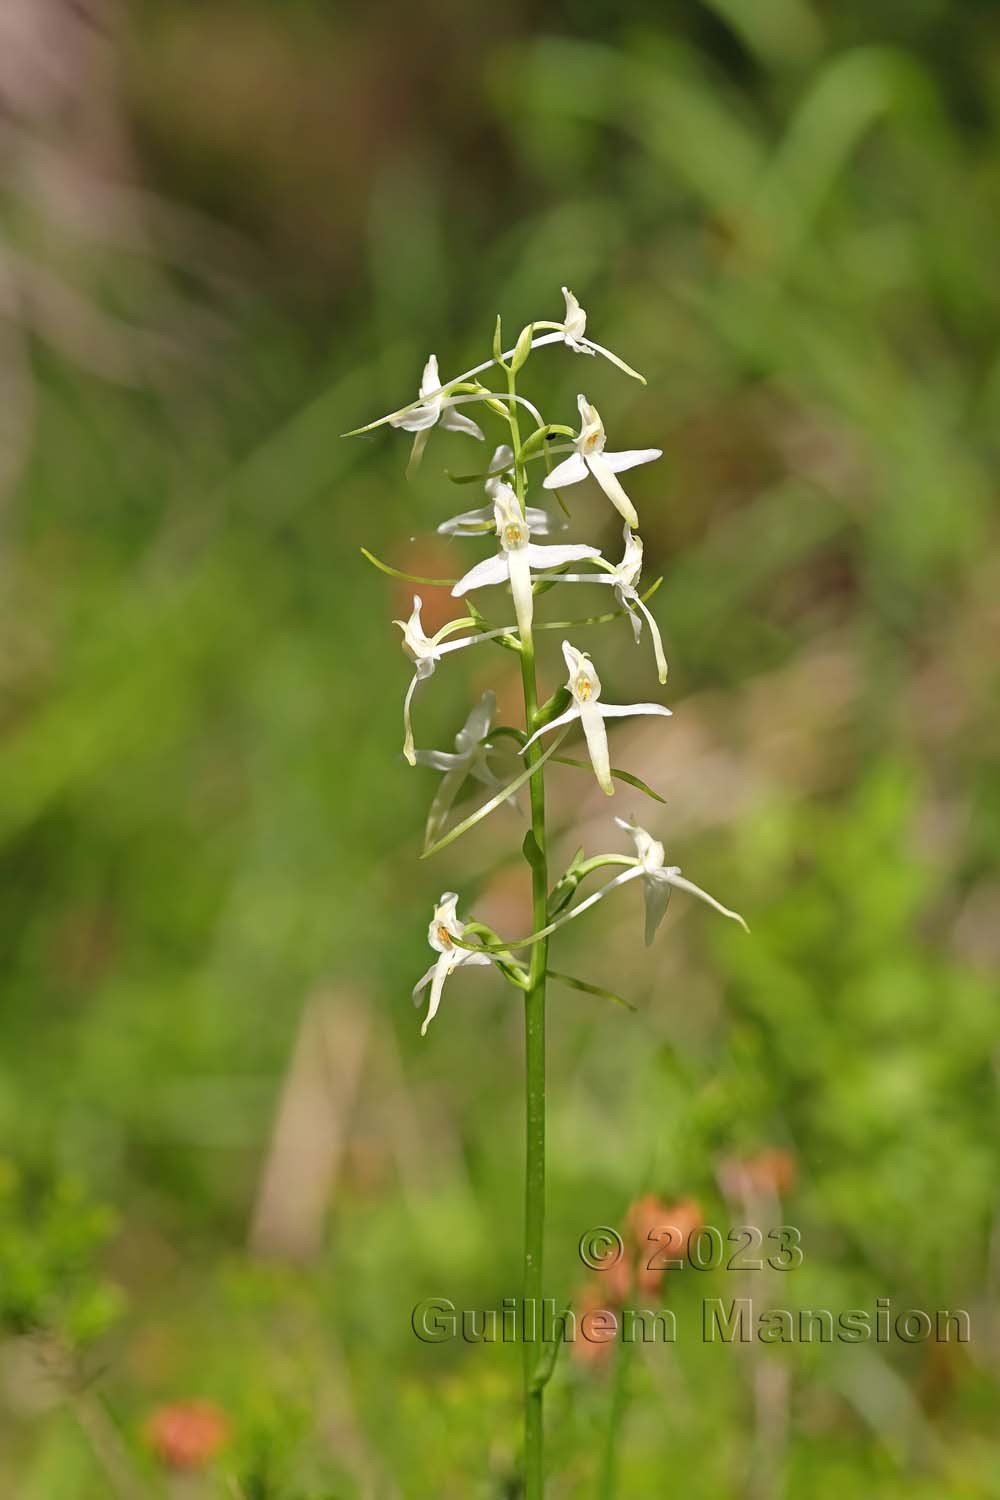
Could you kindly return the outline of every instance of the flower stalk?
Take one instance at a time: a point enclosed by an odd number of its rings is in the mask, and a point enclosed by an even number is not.
[[[524,1306],[540,1306],[543,1294],[545,1205],[546,976],[549,946],[545,938],[533,947],[524,999],[525,1041],[525,1188],[523,1286]],[[529,784],[531,828],[522,846],[531,874],[533,928],[538,929],[546,923],[548,902],[548,869],[544,773],[537,739],[525,753],[531,773]],[[527,1341],[523,1350],[524,1414],[524,1488],[526,1500],[540,1500],[544,1493],[544,1438],[543,1415],[544,1387],[536,1382],[536,1349]],[[521,670],[525,729],[530,738],[535,734],[538,719],[537,682],[534,640],[530,616],[521,635]],[[516,404],[512,399],[509,418],[515,458],[515,494],[522,513],[526,513],[526,481]],[[513,397],[516,392],[516,373],[512,365],[508,372],[508,389]]]
[[[438,899],[427,933],[433,961],[413,991],[415,1004],[427,1004],[420,1031],[425,1036],[441,1008],[446,984],[485,969],[509,983],[524,1007],[525,1158],[522,1296],[525,1307],[543,1305],[546,1154],[546,981],[634,1009],[627,997],[549,967],[549,944],[563,928],[627,885],[642,886],[646,942],[656,935],[673,889],[680,889],[745,927],[742,918],[667,864],[663,844],[633,821],[615,820],[633,841],[635,853],[579,851],[550,885],[545,772],[550,762],[592,771],[602,792],[614,796],[616,779],[660,802],[664,800],[639,777],[611,765],[608,726],[631,716],[669,718],[671,710],[658,702],[608,703],[591,656],[564,638],[565,683],[540,704],[536,633],[626,621],[637,644],[647,627],[661,686],[668,668],[658,626],[647,604],[661,581],[641,590],[643,550],[636,507],[616,476],[659,459],[660,449],[610,449],[600,412],[582,395],[578,398],[579,430],[546,419],[518,387],[518,375],[536,349],[560,345],[577,355],[597,356],[644,384],[644,377],[586,334],[587,314],[566,287],[564,318],[531,321],[505,352],[498,318],[492,358],[451,380],[442,382],[434,355],[426,363],[416,400],[354,432],[389,426],[413,435],[409,475],[420,461],[435,429],[485,441],[486,433],[466,412],[478,404],[480,417],[500,420],[504,439],[483,471],[459,477],[458,483],[482,482],[488,503],[440,522],[438,532],[463,544],[494,536],[494,553],[446,580],[415,578],[364,552],[381,572],[425,586],[446,586],[469,610],[427,635],[417,594],[409,619],[396,621],[412,672],[403,703],[405,761],[441,775],[428,815],[422,859],[432,858],[502,807],[519,811],[517,792],[528,789],[529,826],[521,844],[531,886],[531,932],[512,942],[479,920],[460,918],[458,893],[447,891]],[[417,749],[411,709],[417,690],[455,653],[488,643],[517,654],[523,699],[523,728],[496,723],[496,696],[486,690],[454,736],[454,750]],[[595,546],[577,541],[540,544],[533,539],[566,528],[563,519],[528,497],[528,471],[541,458],[545,471],[530,498],[537,502],[553,496],[568,521],[573,517],[560,489],[593,481],[622,518],[624,550],[620,563],[610,563]],[[524,1424],[522,1493],[526,1500],[544,1500],[544,1396],[558,1353],[525,1338],[522,1354]],[[536,605],[549,590],[562,587],[612,586],[618,608],[567,620],[536,619]],[[626,1370],[622,1357],[604,1464],[604,1484],[613,1486]],[[510,597],[515,624],[503,626],[488,619],[472,596],[495,587]],[[556,754],[566,735],[581,729],[588,760]],[[507,747],[521,769],[506,781],[490,760]],[[582,881],[606,868],[615,872],[590,894],[577,900]],[[491,794],[466,815],[451,816],[464,793]],[[593,571],[567,572],[577,562]],[[496,390],[478,380],[489,373]]]

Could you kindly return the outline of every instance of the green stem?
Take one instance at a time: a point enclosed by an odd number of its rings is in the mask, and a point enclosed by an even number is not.
[[[545,1194],[545,983],[548,943],[544,940],[533,947],[525,996],[525,1022],[526,1130],[524,1256],[522,1316],[530,1316],[537,1336],[542,1307]],[[544,1500],[543,1388],[535,1384],[538,1346],[526,1340],[523,1349],[524,1411],[524,1500]],[[531,870],[533,931],[543,927],[547,921],[548,879],[545,817],[544,771],[540,769],[530,779],[531,832],[525,851]],[[534,643],[530,633],[522,640],[521,669],[526,731],[530,735],[536,730],[538,707]],[[525,466],[522,460],[515,462],[515,489],[523,512],[525,505]],[[509,419],[515,456],[520,454],[521,445],[516,402],[511,401]],[[529,766],[536,767],[542,756],[537,743],[526,752]],[[516,375],[508,370],[508,390],[515,395]]]
[[[598,1487],[596,1492],[597,1500],[614,1500],[617,1488],[620,1439],[627,1402],[628,1392],[627,1380],[632,1346],[619,1337],[615,1345],[610,1409]],[[624,1308],[620,1317],[626,1316]]]

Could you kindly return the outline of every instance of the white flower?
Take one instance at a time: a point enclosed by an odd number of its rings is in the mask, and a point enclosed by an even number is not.
[[[426,831],[426,843],[430,845],[440,831],[467,777],[478,781],[493,792],[502,791],[503,783],[490,766],[487,758],[493,747],[486,743],[496,710],[496,695],[488,689],[468,716],[463,727],[455,737],[455,752],[419,750],[415,754],[416,765],[429,767],[443,773],[442,781],[429,810]]]
[[[413,597],[413,612],[407,621],[393,621],[403,632],[403,650],[416,667],[404,700],[404,755],[411,766],[416,764],[411,717],[411,705],[417,684],[432,675],[440,658],[444,655],[512,632],[510,626],[450,641],[445,639],[456,630],[466,627],[470,622],[463,620],[449,622],[429,638],[423,630],[421,618],[422,601],[418,595]]]
[[[666,683],[668,668],[659,629],[653,616],[639,595],[637,586],[640,580],[643,556],[643,543],[626,522],[624,526],[624,552],[620,562],[613,565],[601,556],[597,561],[605,572],[588,574],[551,574],[551,580],[563,583],[589,583],[608,584],[614,587],[617,600],[630,619],[636,644],[641,641],[642,621],[636,610],[649,622],[660,684]],[[550,581],[547,576],[541,581]]]
[[[412,990],[414,1003],[419,1005],[421,992],[431,983],[430,1003],[421,1027],[421,1036],[425,1035],[439,1008],[445,981],[454,970],[463,966],[488,966],[493,961],[487,953],[456,946],[454,939],[463,937],[464,928],[457,918],[457,893],[447,892],[440,897],[428,930],[428,943],[440,955]]]
[[[662,449],[631,450],[615,453],[605,452],[606,434],[599,414],[581,393],[577,398],[581,421],[581,431],[575,442],[575,452],[552,470],[542,483],[546,489],[558,489],[584,480],[590,472],[604,492],[632,528],[638,528],[638,517],[633,504],[617,479],[616,474],[662,457]]]
[[[569,675],[567,685],[573,699],[572,707],[536,732],[526,743],[525,750],[543,734],[579,719],[583,728],[591,761],[599,784],[606,795],[613,795],[614,789],[611,773],[605,719],[639,715],[671,716],[671,710],[659,704],[611,705],[600,702],[601,683],[588,655],[564,641],[562,647]]]
[[[484,488],[492,503],[486,506],[461,513],[441,523],[437,529],[440,534],[463,537],[480,535],[495,529],[495,517],[494,504],[497,493],[507,482],[507,477],[513,465],[514,457],[512,448],[506,444],[498,447],[493,454]],[[526,518],[531,531],[538,535],[547,535],[564,524],[554,520],[545,509],[527,506]]]
[[[455,410],[455,406],[463,401],[463,396],[449,395],[442,390],[436,356],[431,354],[425,364],[419,390],[419,403],[389,417],[389,425],[415,433],[413,446],[407,472],[412,473],[420,461],[431,428],[437,424],[443,429],[467,433],[481,441],[485,440],[484,434],[476,422]]]
[[[496,531],[500,544],[497,554],[475,565],[453,586],[452,595],[459,598],[471,590],[509,581],[522,640],[530,634],[533,615],[532,568],[542,571],[570,562],[600,556],[597,548],[581,544],[538,545],[530,542],[530,527],[510,486],[498,480],[494,494],[494,514]]]
[[[636,849],[636,859],[615,855],[605,856],[594,862],[595,867],[602,863],[627,865],[625,870],[528,939],[509,945],[514,948],[536,942],[552,934],[603,900],[612,892],[637,879],[643,880],[646,914],[645,939],[647,946],[651,943],[666,910],[672,888],[680,888],[704,901],[723,915],[737,922],[749,933],[748,925],[739,914],[726,908],[700,888],[682,876],[679,867],[666,867],[663,845],[631,820],[616,818],[615,822],[632,836]]]
[[[723,915],[739,923],[745,931],[749,930],[743,917],[724,906],[699,887],[683,877],[679,866],[666,867],[663,845],[641,827],[629,820],[615,818],[616,823],[630,834],[634,841],[639,870],[643,880],[646,919],[645,926],[645,943],[650,945],[666,910],[672,888],[680,888],[701,899]]]
[[[601,354],[624,372],[645,384],[645,378],[629,366],[614,353],[585,336],[587,315],[572,292],[565,286],[561,288],[565,301],[565,317],[563,325],[565,344],[576,352],[592,355]]]

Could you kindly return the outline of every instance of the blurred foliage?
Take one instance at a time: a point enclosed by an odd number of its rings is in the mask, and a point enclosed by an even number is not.
[[[234,1442],[195,1483],[249,1500],[516,1495],[518,1351],[415,1340],[409,1314],[428,1295],[488,1308],[518,1288],[521,1125],[519,1017],[497,984],[458,983],[423,1045],[409,1005],[431,902],[446,883],[503,930],[523,929],[509,820],[418,866],[429,778],[402,765],[400,707],[407,674],[390,621],[408,597],[361,562],[361,544],[416,572],[450,573],[454,554],[432,529],[456,504],[441,468],[469,466],[464,440],[438,435],[412,488],[399,435],[336,436],[407,397],[430,347],[449,371],[479,358],[499,309],[507,326],[560,312],[559,284],[575,288],[599,337],[648,374],[644,391],[586,368],[608,426],[667,454],[636,490],[677,717],[656,743],[624,738],[614,756],[668,797],[654,825],[686,872],[747,914],[752,939],[675,900],[655,950],[641,954],[635,891],[573,938],[572,970],[640,1001],[638,1017],[564,990],[551,1001],[550,1282],[558,1301],[578,1288],[577,1238],[647,1189],[698,1196],[711,1224],[734,1223],[718,1164],[777,1144],[795,1155],[799,1179],[782,1212],[803,1233],[804,1267],[765,1293],[788,1307],[968,1307],[973,1344],[718,1349],[691,1335],[632,1363],[620,1494],[658,1497],[668,1473],[696,1496],[998,1496],[996,972],[1000,948],[996,509],[1000,26],[986,2],[642,4],[475,9],[147,0],[80,43],[81,9],[53,8],[41,67],[0,46],[4,179],[0,215],[4,644],[0,665],[3,998],[0,1209],[0,1490],[26,1500],[169,1492],[142,1434],[151,1410],[186,1397],[212,1398],[231,1418]],[[307,1000],[321,988],[366,1031],[355,1096],[343,1081],[336,1178],[317,1250],[302,1267],[261,1265],[246,1243]],[[608,1374],[563,1361],[550,1388],[552,1494],[595,1492]],[[447,744],[473,695],[510,672],[502,652],[437,680],[418,707],[424,743]],[[82,1351],[102,1406],[81,1404],[77,1380],[43,1398],[18,1373],[39,1332]],[[608,821],[567,768],[553,803],[563,849],[604,847]],[[572,421],[580,365],[544,352],[528,367],[552,417]],[[731,1273],[682,1271],[666,1289],[682,1327],[694,1328],[702,1296],[737,1296]],[[604,675],[627,693],[648,665],[624,632]],[[760,1391],[786,1390],[773,1430]]]

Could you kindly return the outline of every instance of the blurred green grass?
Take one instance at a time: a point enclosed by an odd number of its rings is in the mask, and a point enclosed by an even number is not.
[[[126,199],[141,249],[122,244],[96,196],[93,243],[30,197],[39,144],[56,151],[84,202],[120,164],[67,118],[20,121],[1,218],[4,254],[49,267],[114,324],[128,354],[145,323],[180,346],[117,382],[91,351],[24,313],[8,322],[27,350],[26,467],[5,499],[0,820],[5,955],[0,1124],[9,1169],[27,1185],[0,1226],[0,1299],[7,1321],[0,1477],[17,1500],[89,1500],[110,1482],[77,1404],[24,1390],[23,1266],[54,1267],[37,1321],[58,1339],[77,1339],[73,1309],[128,1304],[113,1328],[89,1324],[80,1357],[148,1494],[160,1483],[141,1433],[157,1404],[202,1394],[224,1406],[237,1432],[228,1462],[248,1496],[514,1495],[519,1421],[512,1350],[418,1344],[408,1319],[422,1296],[487,1307],[517,1290],[521,1141],[518,1018],[496,984],[456,985],[425,1044],[409,1007],[431,902],[447,884],[508,930],[524,919],[509,821],[428,866],[415,862],[429,788],[399,757],[405,667],[392,625],[407,596],[363,564],[362,543],[401,566],[449,571],[432,526],[457,505],[441,466],[469,463],[461,439],[437,438],[413,487],[392,434],[344,443],[337,434],[404,399],[431,347],[449,370],[479,358],[499,309],[507,327],[558,312],[561,282],[578,292],[600,337],[648,374],[643,392],[586,369],[608,425],[666,450],[640,490],[647,554],[671,662],[669,735],[627,739],[627,764],[668,796],[660,824],[673,859],[749,916],[752,942],[677,907],[651,957],[636,954],[640,918],[627,898],[573,940],[573,969],[633,995],[637,1018],[566,991],[552,1001],[550,1269],[554,1296],[577,1289],[576,1238],[648,1189],[700,1198],[711,1223],[731,1221],[716,1178],[720,1161],[776,1144],[795,1153],[799,1181],[784,1211],[805,1235],[800,1305],[968,1306],[976,1334],[971,1347],[766,1350],[789,1370],[788,1435],[764,1473],[748,1362],[688,1340],[636,1364],[620,1493],[654,1496],[675,1473],[691,1495],[997,1495],[996,1178],[997,545],[997,14],[981,4],[864,7],[718,3],[661,13],[642,4],[496,16],[492,32],[450,5],[433,26],[380,6],[359,17],[319,6],[144,5],[110,44],[123,88],[119,127],[157,200]],[[365,1035],[355,1088],[333,1112],[342,1143],[318,1249],[301,1268],[261,1265],[246,1249],[279,1101],[309,998]],[[553,1495],[593,1491],[607,1382],[566,1362],[551,1390]],[[37,1209],[69,1181],[115,1209],[118,1228],[70,1298],[63,1217]],[[469,696],[509,666],[502,655],[439,676],[418,706],[421,739],[445,745]],[[560,848],[607,839],[606,813],[567,770],[554,802]],[[579,365],[536,359],[547,413],[571,421]],[[670,1284],[680,1316],[730,1284],[715,1273]],[[186,260],[159,228],[163,202],[193,211]],[[623,690],[644,680],[625,631],[612,672]]]

